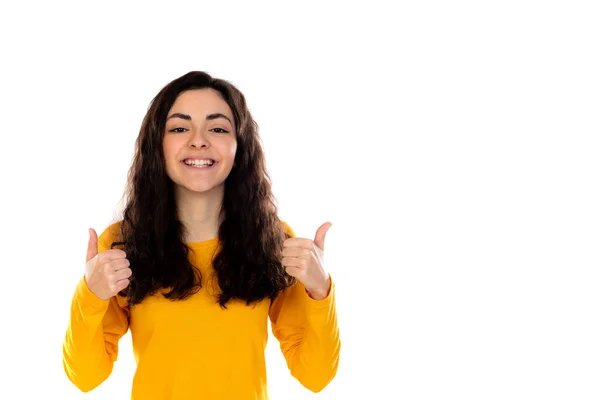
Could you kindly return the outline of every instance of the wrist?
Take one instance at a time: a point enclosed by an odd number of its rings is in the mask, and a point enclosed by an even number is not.
[[[309,296],[310,297],[315,300],[322,300],[328,297],[330,290],[331,281],[329,275],[328,275],[325,283],[317,288],[306,288],[306,292]]]

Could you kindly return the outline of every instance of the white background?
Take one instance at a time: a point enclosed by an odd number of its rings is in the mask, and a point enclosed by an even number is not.
[[[330,220],[334,224],[327,237],[327,267],[336,280],[343,355],[337,377],[321,394],[313,395],[290,377],[276,342],[271,336],[266,356],[272,399],[450,399],[596,399],[600,397],[599,251],[600,227],[600,115],[600,15],[591,1],[481,1],[335,2],[195,2],[17,2],[3,2],[0,7],[1,225],[0,398],[128,399],[134,367],[129,334],[122,339],[119,359],[109,380],[84,396],[65,378],[61,351],[73,290],[84,269],[88,226],[100,231],[114,220],[139,127],[150,100],[166,83],[191,70],[202,70],[235,83],[246,96],[261,133],[282,216],[301,236],[312,237],[320,223]]]

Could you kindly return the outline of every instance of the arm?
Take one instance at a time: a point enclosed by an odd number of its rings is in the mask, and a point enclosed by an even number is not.
[[[112,372],[113,364],[117,357],[119,339],[127,332],[129,324],[129,311],[125,298],[114,296],[108,300],[102,300],[92,293],[88,287],[84,276],[77,285],[72,301],[70,318],[63,346],[63,365],[67,376],[72,383],[84,392],[88,392],[102,383]],[[98,238],[98,252],[100,253],[110,248],[113,236],[108,229]]]
[[[314,392],[318,392],[325,388],[336,375],[338,364],[341,344],[339,334],[335,301],[335,284],[331,278],[329,292],[323,300],[316,300],[310,297],[302,283],[298,282],[285,290],[277,297],[271,306],[269,313],[273,334],[280,343],[280,347],[292,375],[304,386]],[[293,231],[286,226],[288,233],[294,237]]]
[[[328,296],[322,300],[315,300],[309,297],[302,284],[298,282],[280,294],[271,306],[270,315],[273,335],[278,339],[282,351],[292,375],[304,386],[314,392],[320,392],[335,377],[339,361],[340,345],[339,332],[335,304],[335,286],[332,280]]]

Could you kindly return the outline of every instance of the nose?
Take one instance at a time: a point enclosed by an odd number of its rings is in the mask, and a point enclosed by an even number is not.
[[[203,129],[196,129],[191,132],[191,134],[189,142],[190,147],[195,148],[209,147],[210,145],[210,141],[209,143],[208,138]]]

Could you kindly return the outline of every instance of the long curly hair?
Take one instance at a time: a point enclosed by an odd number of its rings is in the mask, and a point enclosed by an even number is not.
[[[190,250],[183,238],[184,227],[177,215],[173,183],[167,175],[162,144],[167,115],[178,95],[187,90],[209,88],[217,90],[234,113],[237,143],[235,166],[225,180],[219,232],[219,250],[212,259],[220,291],[217,301],[225,309],[228,301],[235,299],[243,300],[249,305],[267,298],[272,300],[295,280],[286,273],[281,263],[281,252],[287,235],[278,215],[256,122],[252,118],[242,93],[228,81],[217,79],[204,72],[192,71],[167,84],[153,99],[143,120],[137,141],[125,193],[126,202],[120,227],[120,241],[113,242],[111,247],[120,246],[126,253],[133,273],[130,284],[120,295],[127,296],[130,305],[134,305],[160,290],[167,289],[163,294],[167,299],[184,300],[202,288],[202,276],[200,270],[190,263],[188,256]]]

